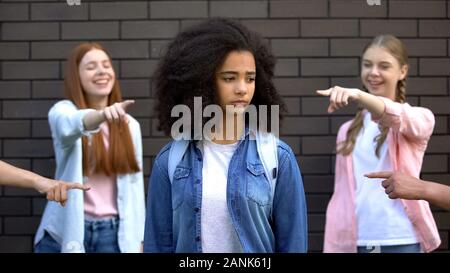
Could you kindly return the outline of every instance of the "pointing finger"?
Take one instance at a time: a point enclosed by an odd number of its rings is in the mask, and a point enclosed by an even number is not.
[[[133,100],[126,100],[122,102],[122,106],[124,110],[125,108],[125,110],[131,105],[135,103],[135,101]]]
[[[317,90],[316,93],[323,96],[330,96],[331,92],[331,89],[326,89],[328,90]]]
[[[369,178],[384,178],[386,179],[392,176],[392,172],[384,171],[380,172],[374,172],[363,175]]]

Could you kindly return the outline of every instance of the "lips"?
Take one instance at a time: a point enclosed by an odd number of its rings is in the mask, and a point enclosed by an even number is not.
[[[111,80],[112,79],[107,78],[109,79],[98,79],[93,81],[93,84],[99,87],[107,87]]]
[[[231,104],[236,107],[244,107],[248,105],[248,102],[244,100],[235,100],[237,101],[232,101]]]
[[[381,87],[379,86],[383,85],[383,82],[381,81],[371,81],[369,80],[367,81],[370,86],[376,88]]]
[[[93,82],[96,84],[107,84],[109,81],[109,79],[100,79],[102,80],[97,80]]]

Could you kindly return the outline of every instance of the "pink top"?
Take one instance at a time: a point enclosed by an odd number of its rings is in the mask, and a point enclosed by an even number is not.
[[[116,176],[107,176],[103,174],[94,173],[88,177],[86,182],[90,184],[91,188],[90,190],[84,192],[84,209],[85,215],[91,218],[110,218],[118,215],[117,202],[117,193]],[[109,128],[105,122],[100,125],[101,131],[106,150],[109,150]]]
[[[417,177],[419,177],[424,154],[435,123],[434,116],[430,110],[420,107],[413,107],[406,103],[402,104],[395,102],[383,97],[379,97],[385,104],[385,110],[380,119],[374,121],[390,128],[386,141],[388,145],[390,159],[394,170]],[[356,185],[353,173],[353,162],[351,154],[347,156],[336,154],[334,193],[328,205],[326,216],[324,247],[324,252],[357,252],[357,227],[355,209],[355,193]],[[427,201],[421,200],[402,200],[407,214],[413,226],[423,251],[429,252],[437,248],[441,242],[436,225]],[[348,130],[353,120],[343,123],[338,133],[337,143],[344,141]]]

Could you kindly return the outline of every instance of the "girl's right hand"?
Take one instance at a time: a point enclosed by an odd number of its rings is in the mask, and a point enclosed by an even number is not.
[[[127,108],[135,102],[134,100],[126,100],[122,102],[114,103],[113,105],[106,107],[102,110],[106,121],[113,123],[119,123],[122,121],[124,121],[128,123],[128,119],[126,113]]]
[[[362,91],[358,89],[343,88],[338,86],[335,86],[331,88],[326,90],[317,90],[316,93],[323,96],[328,96],[330,99],[330,103],[327,111],[330,113],[334,112],[334,111],[344,107],[348,105],[349,102],[354,100],[358,100]]]

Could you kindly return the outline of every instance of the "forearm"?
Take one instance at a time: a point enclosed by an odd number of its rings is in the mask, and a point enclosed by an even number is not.
[[[433,182],[426,181],[424,184],[424,188],[422,196],[421,200],[422,199],[423,199],[429,202],[434,205],[445,209],[450,211],[450,187],[445,185]]]
[[[32,172],[15,167],[7,163],[0,161],[0,184],[2,185],[34,188],[36,184],[37,180],[41,179],[42,177]]]
[[[106,120],[103,110],[97,110],[95,111],[91,111],[86,114],[83,118],[83,123],[86,130],[94,130],[98,128],[100,124]]]
[[[357,101],[366,109],[371,113],[374,118],[379,118],[385,111],[385,105],[383,101],[376,96],[373,95],[363,91],[360,91],[359,94]]]

